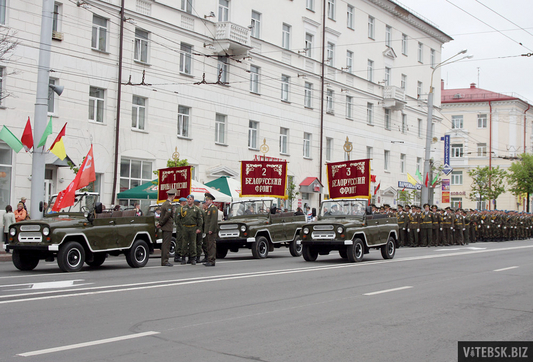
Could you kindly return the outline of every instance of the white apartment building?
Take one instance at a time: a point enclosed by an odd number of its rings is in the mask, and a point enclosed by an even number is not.
[[[523,153],[531,153],[533,142],[532,133],[533,110],[527,100],[515,94],[508,95],[478,88],[475,83],[471,83],[469,88],[451,89],[446,89],[442,86],[441,95],[443,123],[447,128],[446,133],[450,135],[450,159],[453,170],[449,177],[442,177],[450,179],[450,204],[455,207],[487,209],[514,210],[526,211],[526,203],[525,198],[518,198],[508,191],[503,194],[496,200],[496,205],[490,204],[489,200],[470,200],[472,179],[467,172],[477,167],[499,167],[506,170],[517,160],[519,155]]]
[[[117,193],[155,178],[153,171],[163,167],[176,151],[194,167],[194,178],[203,183],[224,175],[240,178],[240,161],[264,156],[259,147],[265,142],[269,149],[265,156],[286,160],[290,177],[297,186],[308,177],[317,177],[326,185],[325,162],[348,159],[343,147],[347,137],[354,146],[349,159],[372,158],[373,189],[380,183],[375,202],[395,204],[398,181],[407,181],[407,174],[423,168],[427,111],[424,101],[429,90],[431,73],[441,60],[442,45],[452,39],[427,20],[390,0],[267,0],[125,0],[124,17],[121,23],[121,0],[55,1],[51,58],[50,82],[65,87],[61,96],[50,93],[49,114],[52,118],[54,134],[48,139],[47,148],[63,125],[67,123],[64,143],[69,158],[78,166],[93,142],[97,179],[92,189],[100,192],[103,204],[113,204]],[[29,115],[33,119],[36,87],[42,3],[38,1],[0,0],[0,21],[6,29],[14,30],[19,43],[10,59],[0,64],[2,92],[0,119],[17,137],[21,135]],[[0,182],[0,207],[15,203],[23,196],[30,197],[32,155],[26,152],[14,153],[4,144],[0,144],[0,167],[5,176]],[[73,172],[50,153],[45,175],[48,194],[59,192],[74,178]],[[301,201],[317,208],[320,198],[326,197],[327,189],[297,187]],[[440,88],[435,88],[435,106],[439,108]],[[434,79],[440,79],[440,69],[435,69]],[[441,158],[440,149],[431,156]],[[438,113],[433,120],[441,122]]]

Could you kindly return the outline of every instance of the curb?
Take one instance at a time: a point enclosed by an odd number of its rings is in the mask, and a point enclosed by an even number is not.
[[[12,261],[12,255],[5,252],[6,251],[2,251],[4,250],[0,251],[0,262],[11,261]]]

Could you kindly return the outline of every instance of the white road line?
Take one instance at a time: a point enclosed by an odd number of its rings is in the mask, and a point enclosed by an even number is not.
[[[406,286],[402,287],[396,288],[384,290],[368,293],[363,294],[363,295],[368,296],[376,295],[386,293],[391,292],[408,289],[413,288],[413,286]]]
[[[518,268],[518,266],[514,266],[510,267],[504,268],[494,270],[492,271],[497,272],[504,271]]]
[[[69,350],[86,347],[127,340],[137,338],[153,335],[159,334],[161,332],[150,331],[148,332],[139,333],[116,337],[98,340],[70,345],[39,350],[17,354],[17,356],[27,357],[57,352]]]
[[[71,277],[72,275],[68,273],[62,273],[56,272],[58,273],[35,274],[14,275],[0,277],[0,279],[4,279],[25,278],[30,278],[48,276],[48,277],[52,276],[53,277],[66,276]],[[88,273],[88,271],[82,271],[76,273],[77,275],[81,274]]]

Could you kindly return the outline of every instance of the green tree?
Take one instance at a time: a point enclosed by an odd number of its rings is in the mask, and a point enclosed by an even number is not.
[[[513,162],[509,169],[508,173],[507,178],[509,185],[509,189],[515,196],[519,197],[524,194],[527,194],[527,212],[529,212],[529,200],[530,196],[533,192],[533,154],[522,154],[520,157],[520,161]]]
[[[469,176],[472,178],[471,191],[469,195],[470,200],[474,201],[495,200],[495,210],[496,208],[496,200],[505,190],[504,182],[507,175],[506,171],[502,169],[498,166],[491,169],[487,166],[483,167],[479,166],[468,171]]]
[[[292,205],[293,201],[299,193],[299,192],[296,191],[296,184],[294,184],[293,179],[294,178],[290,177],[288,183],[287,188],[287,192],[288,198],[287,197],[288,205],[292,210]]]
[[[186,159],[181,159],[183,160],[177,159],[168,159],[166,168],[175,167],[189,166],[188,160]],[[158,176],[158,170],[154,170],[153,173],[154,175]],[[152,181],[153,184],[157,184],[157,181]]]

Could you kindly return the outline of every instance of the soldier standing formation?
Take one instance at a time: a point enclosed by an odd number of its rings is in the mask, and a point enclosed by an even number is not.
[[[161,229],[163,238],[162,242],[161,251],[161,266],[174,266],[169,261],[169,257],[171,241],[173,230],[173,223],[174,209],[172,205],[172,202],[177,192],[175,189],[167,190],[167,200],[163,204],[161,208],[161,215],[158,223],[156,227]]]

